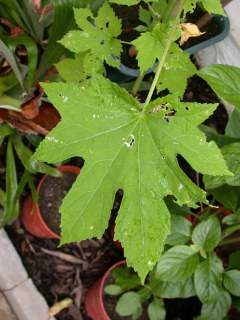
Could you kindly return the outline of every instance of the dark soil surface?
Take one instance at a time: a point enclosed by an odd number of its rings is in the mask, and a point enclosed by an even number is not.
[[[66,195],[69,190],[76,179],[76,174],[66,172],[60,177],[56,177],[48,176],[44,181],[41,187],[39,194],[39,207],[43,217],[46,223],[49,227],[53,231],[58,234],[60,234],[60,216],[59,209],[61,205],[63,199]]]
[[[46,299],[50,307],[57,302],[69,297],[73,299],[74,304],[69,308],[59,313],[55,318],[59,320],[90,320],[86,314],[84,308],[84,302],[86,291],[96,280],[100,278],[111,265],[117,261],[123,259],[122,255],[112,246],[111,241],[103,239],[99,240],[87,240],[80,243],[76,243],[58,248],[58,241],[54,240],[45,240],[37,239],[25,232],[21,232],[20,226],[16,224],[8,228],[8,234],[16,247],[30,276],[39,290]]]

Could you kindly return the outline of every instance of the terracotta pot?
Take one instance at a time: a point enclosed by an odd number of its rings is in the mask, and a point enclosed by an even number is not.
[[[106,271],[102,278],[101,278],[91,286],[86,295],[85,302],[85,306],[87,313],[92,319],[93,320],[111,320],[106,311],[104,305],[103,296],[104,298],[104,287],[107,280],[111,273],[114,269],[123,265],[126,264],[125,260],[121,261],[119,261]]]
[[[23,206],[22,222],[27,231],[39,238],[58,239],[60,239],[60,235],[56,234],[54,231],[49,228],[44,220],[39,207],[38,204],[34,204],[30,195],[25,200]],[[65,172],[73,173],[77,175],[80,173],[80,168],[79,168],[75,166],[67,165],[63,165],[58,168],[62,173]],[[48,175],[44,175],[40,181],[36,189],[38,193],[39,194],[41,187]]]

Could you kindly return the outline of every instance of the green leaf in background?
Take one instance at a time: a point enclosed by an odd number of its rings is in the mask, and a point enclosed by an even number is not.
[[[0,187],[0,206],[4,207],[6,202],[6,194]],[[1,226],[1,222],[0,223]],[[0,220],[1,221],[1,218]]]
[[[21,135],[14,135],[13,140],[14,147],[18,156],[26,170],[31,173],[36,173],[38,172],[48,174],[57,177],[61,176],[61,173],[55,168],[35,160],[31,159],[33,152],[26,146],[24,144],[20,136]]]
[[[129,291],[131,292],[124,293],[118,300],[116,307],[116,311],[119,315],[124,317],[127,316],[141,315],[142,311],[142,309],[141,300],[139,295],[137,292],[133,292]]]
[[[110,295],[120,295],[118,294],[122,293],[122,288],[120,286],[113,284],[111,284],[104,287],[104,292]]]
[[[215,216],[210,216],[207,220],[203,221],[195,227],[195,228],[192,235],[192,240],[194,244],[199,246],[200,247],[204,250],[208,252],[212,251],[218,244],[220,242],[221,238],[221,228],[220,223],[217,217]]]
[[[176,158],[177,154],[181,154],[195,170],[205,173],[220,175],[230,174],[215,143],[207,143],[204,134],[196,127],[215,110],[216,105],[185,104],[178,101],[176,97],[158,99],[149,105],[149,109],[144,114],[141,109],[142,105],[123,89],[99,75],[89,81],[86,86],[72,84],[57,83],[44,85],[50,100],[61,114],[62,120],[45,139],[40,145],[33,159],[55,163],[68,159],[73,156],[82,156],[85,160],[85,166],[72,188],[64,200],[60,210],[62,214],[62,243],[77,241],[93,237],[101,237],[107,227],[116,190],[121,188],[125,191],[121,207],[116,222],[115,239],[121,241],[129,266],[133,266],[143,280],[148,272],[153,269],[162,252],[165,240],[170,231],[170,215],[163,199],[168,195],[174,195],[179,206],[185,204],[195,207],[197,202],[206,202],[205,193],[188,178],[180,168]],[[168,115],[171,110],[175,110],[174,115]]]
[[[223,147],[225,145],[230,144],[235,142],[239,142],[239,138],[229,136],[221,134],[219,134],[216,130],[216,129],[209,127],[205,125],[200,125],[200,129],[205,133],[207,137],[207,141],[211,141],[212,140],[216,142],[216,143],[219,147]]]
[[[194,280],[196,293],[198,297],[202,303],[211,302],[217,300],[219,292],[221,289],[222,275],[224,270],[223,265],[220,259],[217,256],[211,255],[207,259],[199,264],[195,272],[194,276]]]
[[[205,67],[198,72],[198,75],[204,79],[220,97],[236,107],[236,108],[240,110],[240,68],[234,67],[235,66],[225,65],[212,65]]]
[[[151,288],[153,291],[154,295],[158,296],[159,297],[168,299],[177,298],[188,298],[196,295],[195,289],[194,286],[193,278],[192,277],[185,280],[176,282],[158,281],[155,280],[153,285],[151,282]]]
[[[137,57],[138,63],[139,69],[140,67],[141,74],[144,74],[148,69],[152,67],[158,58],[163,54],[165,47],[167,41],[168,41],[170,29],[168,24],[159,23],[155,25],[152,31],[142,33],[136,40],[132,41],[132,43],[136,48],[138,52]],[[176,39],[180,36],[177,29],[175,37]]]
[[[200,0],[200,1],[204,7],[204,9],[208,12],[212,14],[225,15],[225,11],[224,11],[220,0]]]
[[[24,46],[27,50],[28,71],[28,78],[27,80],[28,88],[32,87],[34,83],[38,59],[38,49],[37,44],[33,39],[26,35],[19,35],[21,36],[13,37],[7,37],[6,39],[6,43],[11,50],[13,54],[18,46]]]
[[[231,253],[229,257],[229,262],[228,267],[232,269],[240,269],[240,251],[236,251],[232,253]]]
[[[204,303],[201,310],[201,315],[196,319],[199,320],[223,320],[227,314],[231,305],[231,297],[227,291],[221,290],[218,294],[218,298],[215,302],[209,303]]]
[[[40,64],[38,68],[38,78],[44,75],[44,74],[48,68],[52,67],[52,65],[58,61],[60,57],[67,53],[67,50],[61,45],[57,41],[61,39],[68,31],[75,27],[73,8],[77,8],[78,7],[83,6],[83,2],[79,0],[52,0],[51,2],[54,8],[54,18],[50,33],[48,40],[48,44],[41,58]]]
[[[224,274],[223,281],[224,287],[232,294],[236,296],[240,296],[240,271],[238,270],[229,270],[231,271],[226,271]]]
[[[240,209],[240,187],[234,187],[226,185],[222,185],[222,186],[216,189],[212,189],[209,191],[219,203],[220,203],[227,209],[231,210],[232,211],[236,211],[239,207]]]
[[[114,269],[112,272],[112,276],[114,279],[115,284],[122,288],[123,291],[130,290],[134,289],[140,286],[141,284],[140,278],[138,276],[132,269],[127,267],[128,266],[125,266]]]
[[[121,43],[117,38],[121,33],[121,21],[115,14],[113,10],[107,2],[98,10],[98,15],[95,19],[89,8],[79,9],[75,9],[75,19],[78,25],[81,30],[73,30],[66,34],[60,42],[63,45],[72,52],[77,53],[83,52],[90,50],[93,54],[97,53],[97,57],[103,63],[104,61],[111,66],[117,67],[121,64],[119,59],[122,49]]]
[[[85,80],[95,72],[96,74],[97,72],[101,73],[103,72],[103,68],[102,63],[98,59],[91,56],[91,55],[87,52],[76,54],[74,59],[67,58],[62,60],[56,64],[57,69],[63,79],[68,82],[80,82]]]
[[[10,49],[8,48],[4,42],[0,39],[0,54],[4,56],[4,57],[8,62],[12,69],[19,83],[23,90],[24,90],[23,77],[18,65],[14,56]]]
[[[171,92],[178,93],[181,98],[184,93],[187,86],[187,79],[194,75],[197,70],[194,64],[191,62],[189,54],[181,50],[175,42],[170,50],[162,71],[157,87],[158,91],[162,90],[167,89]]]
[[[172,282],[176,282],[184,280],[191,277],[191,276],[195,271],[199,262],[199,257],[197,253],[191,247],[180,245],[172,248],[165,252],[161,257],[157,266],[156,273],[156,277],[160,280]]]
[[[219,187],[225,184],[232,186],[240,186],[240,143],[235,142],[237,143],[232,143],[228,145],[223,146],[221,150],[228,167],[233,174],[233,176],[226,176],[216,177],[205,175],[204,178],[204,182],[206,189],[214,189]]]
[[[225,135],[227,135],[227,136],[240,139],[240,129],[239,131],[240,123],[240,114],[239,110],[235,108],[231,114],[230,114],[229,118],[225,131]]]
[[[14,132],[14,130],[9,126],[5,124],[0,124],[0,138],[4,138],[8,136],[13,134]]]
[[[234,212],[234,213],[227,216],[223,218],[222,222],[225,224],[229,225],[232,226],[230,225],[240,224],[240,211],[236,211],[238,212]]]
[[[224,239],[228,237],[237,231],[240,230],[240,224],[237,224],[230,226],[224,229],[222,236],[222,239]]]
[[[12,97],[7,95],[2,95],[1,97],[1,88],[0,91],[0,109],[4,109],[11,110],[18,112],[22,110],[20,110],[21,101],[17,99],[13,98]],[[1,80],[0,82],[0,87],[1,85]],[[12,82],[15,83],[15,81]]]
[[[191,239],[191,235],[192,223],[189,221],[184,217],[178,215],[172,214],[171,215],[171,233],[167,238],[165,243],[173,246],[176,245],[185,244]]]
[[[13,88],[18,84],[18,81],[14,73],[15,72],[12,72],[4,76],[0,77],[0,96],[4,93]],[[1,100],[1,105],[5,105],[4,104]]]
[[[6,197],[3,216],[2,220],[0,222],[1,227],[2,225],[11,224],[16,218],[19,212],[19,202],[15,200],[15,195],[18,187],[17,176],[16,167],[11,136],[8,141],[7,147],[6,164]]]
[[[148,312],[149,320],[165,320],[166,314],[166,312],[163,301],[159,299],[153,299],[155,300],[151,302],[148,307]]]

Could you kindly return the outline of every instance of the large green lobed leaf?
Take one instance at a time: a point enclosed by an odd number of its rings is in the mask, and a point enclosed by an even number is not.
[[[174,195],[179,205],[187,204],[196,208],[196,202],[206,202],[205,193],[186,176],[179,166],[176,158],[179,153],[192,165],[195,170],[212,175],[230,175],[220,151],[214,142],[207,143],[204,134],[196,127],[214,111],[217,105],[202,105],[191,103],[186,104],[178,102],[176,97],[169,97],[169,103],[166,98],[158,99],[150,105],[147,112],[142,111],[142,105],[125,91],[101,76],[97,76],[86,85],[56,83],[44,85],[48,97],[61,114],[62,120],[40,145],[34,158],[52,163],[56,163],[74,156],[82,156],[86,161],[83,169],[72,188],[64,200],[60,210],[62,214],[62,244],[94,237],[100,238],[107,227],[115,193],[121,187],[124,191],[124,198],[116,221],[115,238],[121,241],[129,266],[133,266],[143,280],[159,259],[163,249],[165,239],[170,232],[170,220],[168,210],[163,199],[168,195]]]

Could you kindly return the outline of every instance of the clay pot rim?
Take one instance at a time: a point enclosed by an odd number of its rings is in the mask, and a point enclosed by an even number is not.
[[[104,303],[104,290],[105,284],[112,271],[118,267],[123,266],[121,265],[126,265],[126,260],[123,260],[119,261],[110,267],[104,274],[101,279],[100,286],[100,291],[99,289],[100,297],[100,302],[102,311],[104,315],[104,317],[109,318],[109,320],[111,320],[105,308]]]
[[[33,203],[33,209],[32,207],[33,213],[31,214],[36,214],[38,217],[41,223],[49,234],[50,235],[54,238],[59,240],[60,239],[60,235],[51,230],[45,221],[41,212],[40,208],[38,204]],[[63,173],[66,172],[68,172],[73,173],[77,175],[79,174],[81,169],[79,167],[71,165],[62,165],[57,167],[58,170]],[[39,193],[43,184],[48,176],[50,175],[46,174],[40,179],[40,180],[37,186],[36,190],[39,196]]]

